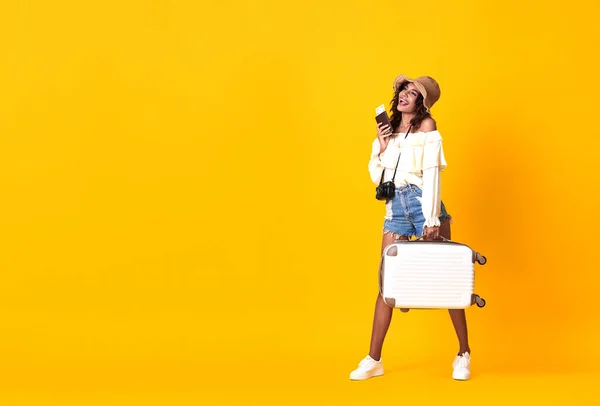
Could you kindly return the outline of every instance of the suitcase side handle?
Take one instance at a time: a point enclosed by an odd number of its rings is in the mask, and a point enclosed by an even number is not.
[[[472,249],[473,255],[472,262],[474,263],[476,262],[481,265],[485,265],[487,262],[487,258],[478,252],[473,250]],[[439,236],[439,240],[441,240],[444,242],[456,243],[442,236]],[[424,240],[424,236],[420,236],[422,237],[418,237],[412,242],[421,240],[426,241],[437,241],[435,240]]]
[[[438,236],[438,240],[441,240],[445,242],[454,242],[449,239],[440,235]],[[411,241],[417,241],[421,240],[425,241],[425,237],[424,235],[419,237]],[[435,240],[427,240],[430,241],[437,241]],[[410,241],[409,239],[408,241]]]
[[[386,252],[385,251],[381,257],[381,259],[378,272],[378,277],[379,293],[382,298],[384,302],[388,307],[395,308],[395,299],[393,298],[387,298],[383,296],[383,291],[384,285],[383,287],[384,273],[384,258],[386,254]]]

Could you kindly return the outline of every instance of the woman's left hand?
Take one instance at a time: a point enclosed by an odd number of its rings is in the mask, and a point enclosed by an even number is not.
[[[431,227],[424,226],[424,238],[427,239],[433,239],[431,240],[439,239],[439,226]]]

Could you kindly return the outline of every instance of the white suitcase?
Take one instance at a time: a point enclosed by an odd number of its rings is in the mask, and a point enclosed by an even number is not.
[[[390,307],[404,309],[463,309],[475,304],[479,307],[485,307],[485,300],[474,293],[474,263],[485,264],[486,258],[466,245],[448,240],[427,241],[420,239],[411,241],[395,241],[386,247],[382,255],[379,273],[379,288],[385,303]]]

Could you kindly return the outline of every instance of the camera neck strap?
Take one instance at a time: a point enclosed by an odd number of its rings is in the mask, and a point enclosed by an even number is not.
[[[392,182],[394,181],[401,154],[400,152],[398,158],[395,168],[394,173],[392,178]],[[385,167],[384,167],[380,181],[380,186],[383,182],[385,170]],[[406,139],[412,128],[412,126],[410,126],[406,133],[405,137],[404,138]]]

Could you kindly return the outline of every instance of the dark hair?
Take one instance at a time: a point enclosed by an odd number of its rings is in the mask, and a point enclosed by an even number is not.
[[[402,117],[402,113],[397,110],[397,108],[399,101],[399,92],[405,89],[409,82],[405,82],[397,88],[392,99],[391,104],[392,113],[390,118],[391,126],[396,132],[400,125]],[[416,101],[416,105],[415,114],[411,121],[411,125],[413,130],[417,130],[420,126],[423,120],[430,117],[430,113],[426,109],[423,103],[423,97],[420,93]]]

